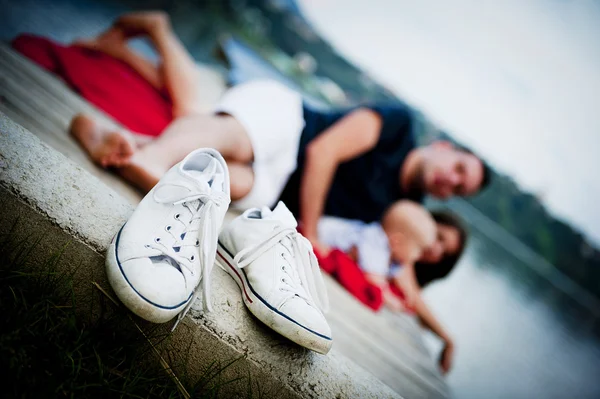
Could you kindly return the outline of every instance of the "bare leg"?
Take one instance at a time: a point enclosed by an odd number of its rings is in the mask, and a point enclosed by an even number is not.
[[[167,14],[159,11],[131,12],[120,17],[110,29],[93,39],[75,42],[78,45],[95,49],[110,55],[128,64],[155,87],[159,89],[166,88],[173,103],[173,112],[174,118],[196,113],[200,110],[197,79],[197,71],[195,62],[172,30]],[[147,35],[154,45],[161,58],[162,65],[159,69],[149,61],[138,54],[127,46],[126,41],[133,36]]]
[[[70,132],[85,150],[93,161],[101,167],[113,167],[125,179],[145,192],[150,190],[170,167],[184,158],[189,152],[202,147],[212,147],[220,151],[226,158],[230,172],[231,196],[233,200],[241,199],[249,193],[253,183],[254,175],[252,169],[248,164],[253,158],[251,143],[242,126],[231,116],[192,116],[181,119],[171,124],[159,139],[153,140],[122,130],[115,130],[104,127],[88,116],[79,114],[71,122]]]
[[[105,47],[112,47],[106,52],[128,63],[144,76],[143,70],[149,65],[159,74],[171,96],[173,103],[174,121],[157,140],[149,141],[134,140],[130,137],[117,138],[128,132],[117,132],[90,126],[93,121],[82,119],[77,123],[73,122],[72,133],[96,162],[103,166],[115,166],[120,175],[134,185],[146,192],[150,190],[170,167],[184,158],[189,152],[202,147],[214,148],[221,152],[230,166],[231,193],[234,200],[242,198],[249,193],[253,183],[253,172],[249,164],[253,158],[251,142],[242,126],[231,116],[201,115],[197,113],[197,73],[195,63],[172,31],[166,14],[159,12],[141,12],[123,15],[112,28],[101,36]],[[158,69],[127,47],[124,40],[129,37],[146,33],[153,42],[162,58],[162,68]],[[107,46],[119,42],[119,34],[110,31],[118,29],[122,38],[122,46]]]
[[[234,201],[244,198],[250,191],[254,183],[254,173],[250,165],[227,161],[228,169],[229,169],[230,181],[231,199]]]
[[[113,26],[95,38],[84,40],[79,40],[73,43],[75,45],[100,51],[126,63],[152,85],[156,89],[161,91],[164,87],[164,80],[161,71],[150,61],[129,48],[127,44],[127,38],[124,31],[117,26]]]
[[[194,60],[172,30],[167,14],[160,12],[154,11],[152,12],[138,12],[127,14],[119,18],[116,24],[128,37],[143,34],[148,36],[156,48],[161,58],[162,64],[161,72],[164,83],[173,103],[173,114],[175,118],[198,112],[198,99],[197,70]]]
[[[117,169],[118,173],[126,180],[132,183],[145,193],[151,190],[158,182],[160,178],[157,176],[160,171],[154,171],[146,167],[142,162],[138,163],[136,159],[125,167]],[[231,200],[235,201],[243,198],[249,194],[253,184],[254,174],[252,169],[249,165],[227,162],[230,176],[230,190]]]
[[[187,117],[179,118],[170,125],[160,137],[142,147],[132,155],[127,164],[117,169],[124,178],[145,192],[149,191],[158,181],[168,169],[181,160],[189,153],[198,148],[206,147],[218,150],[231,165],[237,164],[231,177],[232,198],[237,199],[242,198],[251,190],[253,179],[253,174],[250,166],[243,166],[250,163],[253,158],[252,146],[249,137],[241,125],[233,118],[229,116],[201,115],[192,115]]]
[[[161,12],[137,12],[124,15],[118,19],[114,26],[96,38],[78,44],[99,50],[124,61],[135,69],[150,82],[157,86],[164,84],[172,97],[173,105],[173,114],[175,119],[198,112],[197,73],[195,63],[172,31],[167,15]],[[113,157],[108,154],[98,154],[97,143],[92,140],[86,140],[91,124],[87,123],[76,123],[72,126],[79,128],[83,125],[84,129],[70,129],[73,134],[96,162],[103,166],[122,166],[126,156],[132,151],[123,150],[129,140],[120,140],[114,135],[102,134],[105,145],[101,148],[103,153],[113,149],[117,152]],[[130,36],[147,35],[153,42],[162,58],[162,68],[157,68],[150,62],[137,54],[127,46],[126,41]],[[144,143],[138,141],[138,146]],[[194,126],[194,131],[199,128]]]

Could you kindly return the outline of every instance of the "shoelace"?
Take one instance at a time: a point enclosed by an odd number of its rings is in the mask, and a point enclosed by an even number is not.
[[[321,311],[325,313],[329,310],[328,298],[326,289],[317,260],[313,252],[312,246],[309,241],[293,228],[284,228],[264,241],[252,246],[243,249],[233,258],[238,267],[242,268],[248,265],[274,246],[274,245],[287,238],[290,243],[294,253],[295,258],[300,260],[300,263],[296,269],[302,286],[308,291],[308,294]]]
[[[311,301],[310,297],[307,293],[308,291],[303,288],[301,284],[301,280],[298,271],[296,267],[290,267],[282,266],[281,269],[289,278],[282,278],[281,280],[285,285],[279,289],[285,291],[291,292],[300,297],[308,301]],[[284,237],[280,242],[286,249],[288,253],[294,253],[294,249],[290,246],[292,245],[288,239]],[[293,266],[292,260],[288,259],[286,252],[282,252],[280,255],[283,260],[285,261],[288,266]]]
[[[194,289],[192,297],[182,312],[178,315],[178,319],[172,329],[174,330],[190,309],[202,290],[203,301],[203,307],[212,312],[212,307],[210,299],[210,276],[215,262],[218,233],[218,224],[215,220],[220,217],[218,207],[228,204],[230,200],[226,194],[221,192],[214,193],[202,191],[198,192],[198,188],[191,189],[191,194],[175,201],[173,198],[155,199],[159,202],[177,205],[183,204],[192,214],[190,222],[184,232],[187,240],[188,233],[200,232],[198,226],[202,223],[202,245],[199,252],[200,257],[199,262],[200,266],[201,280]],[[150,246],[159,251],[190,271],[193,276],[196,271],[190,261],[194,260],[180,255],[174,250],[173,245],[159,244]],[[198,208],[190,207],[189,204],[198,200]],[[184,184],[169,184],[189,189],[191,188]],[[195,234],[196,243],[199,235]],[[186,289],[188,283],[186,278]]]

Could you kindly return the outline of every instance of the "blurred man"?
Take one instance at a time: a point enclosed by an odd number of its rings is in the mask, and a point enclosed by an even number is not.
[[[319,218],[324,214],[369,222],[379,221],[387,208],[400,198],[421,202],[427,193],[442,200],[453,196],[468,196],[476,193],[489,183],[489,168],[477,156],[446,141],[437,141],[424,147],[416,147],[412,132],[413,120],[411,111],[403,105],[363,107],[344,113],[321,113],[305,107],[303,111],[306,124],[301,137],[298,155],[298,167],[288,182],[281,198],[301,220],[303,232],[320,250],[325,249],[318,242],[316,229]]]

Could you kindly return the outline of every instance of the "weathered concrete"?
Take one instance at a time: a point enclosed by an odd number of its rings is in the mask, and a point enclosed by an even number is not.
[[[30,244],[36,242],[35,251],[31,252],[24,267],[35,268],[45,264],[48,258],[64,249],[57,267],[56,272],[72,274],[74,291],[78,314],[91,321],[100,317],[104,319],[114,317],[116,312],[123,315],[126,310],[122,308],[116,308],[92,283],[96,283],[110,292],[104,269],[104,257],[85,243],[78,240],[36,209],[21,200],[16,194],[0,184],[0,234],[12,233],[13,242],[20,243],[24,241]],[[168,324],[149,334],[160,352],[183,381],[192,386],[210,366],[222,367],[228,363],[234,361],[219,377],[223,382],[240,380],[224,385],[220,392],[226,397],[245,397],[250,387],[252,394],[258,396],[297,399],[302,398],[288,387],[267,373],[233,347],[217,338],[205,328],[194,328],[196,324],[186,319],[168,340],[161,340],[168,331]],[[123,316],[120,323],[124,329],[134,330],[134,325]],[[152,330],[155,326],[138,319],[138,323],[146,332]],[[150,361],[157,364],[157,358],[151,356],[152,352],[148,352]]]
[[[35,232],[42,227],[56,226],[48,237],[48,248],[60,249],[67,238],[74,242],[68,250],[74,264],[81,263],[94,269],[90,276],[110,290],[103,277],[102,257],[113,235],[126,220],[133,207],[109,188],[39,140],[0,113],[0,181],[3,209],[24,220],[35,219],[34,223],[25,226]],[[285,396],[297,394],[303,397],[399,397],[390,388],[334,350],[325,357],[301,348],[277,335],[250,316],[241,300],[238,289],[232,279],[216,267],[212,277],[212,298],[214,309],[213,313],[202,313],[193,308],[184,325],[179,327],[173,341],[176,344],[177,335],[186,337],[193,336],[197,345],[189,346],[188,340],[183,347],[175,347],[184,358],[189,352],[198,364],[210,364],[212,358],[227,359],[243,355],[248,366],[256,370],[271,391],[287,392]]]

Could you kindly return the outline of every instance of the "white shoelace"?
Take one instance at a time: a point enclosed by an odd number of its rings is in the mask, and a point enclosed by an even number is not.
[[[175,205],[182,205],[191,212],[191,220],[178,237],[170,233],[175,240],[174,244],[167,245],[157,242],[149,246],[159,251],[164,255],[174,260],[181,267],[185,267],[194,276],[196,272],[201,273],[201,280],[193,290],[192,297],[182,312],[178,315],[178,319],[172,329],[174,330],[190,309],[202,291],[202,307],[212,312],[212,307],[210,299],[210,277],[215,261],[219,224],[215,221],[221,216],[218,207],[229,204],[230,200],[225,193],[220,192],[214,193],[202,191],[180,183],[176,184],[169,185],[184,187],[190,190],[191,194],[179,199],[172,198],[156,198],[157,202],[168,203]],[[194,259],[195,254],[188,258],[180,254],[182,249],[193,245],[184,243],[191,238],[195,239],[193,246],[199,246],[199,228],[202,224],[202,241],[199,253],[200,257],[199,262],[200,270],[195,270],[191,263]],[[174,248],[180,246],[180,253],[176,252]],[[188,283],[185,278],[186,288]],[[193,203],[197,200],[197,206]]]
[[[290,241],[294,256],[300,262],[296,262],[297,276],[300,280],[300,284],[304,287],[311,299],[318,307],[324,313],[328,312],[329,308],[328,298],[326,289],[317,260],[313,252],[312,246],[309,241],[293,228],[284,228],[264,241],[252,246],[243,249],[233,258],[238,267],[242,268],[248,265],[257,259],[276,244],[283,240]],[[296,275],[287,273],[294,279]]]

